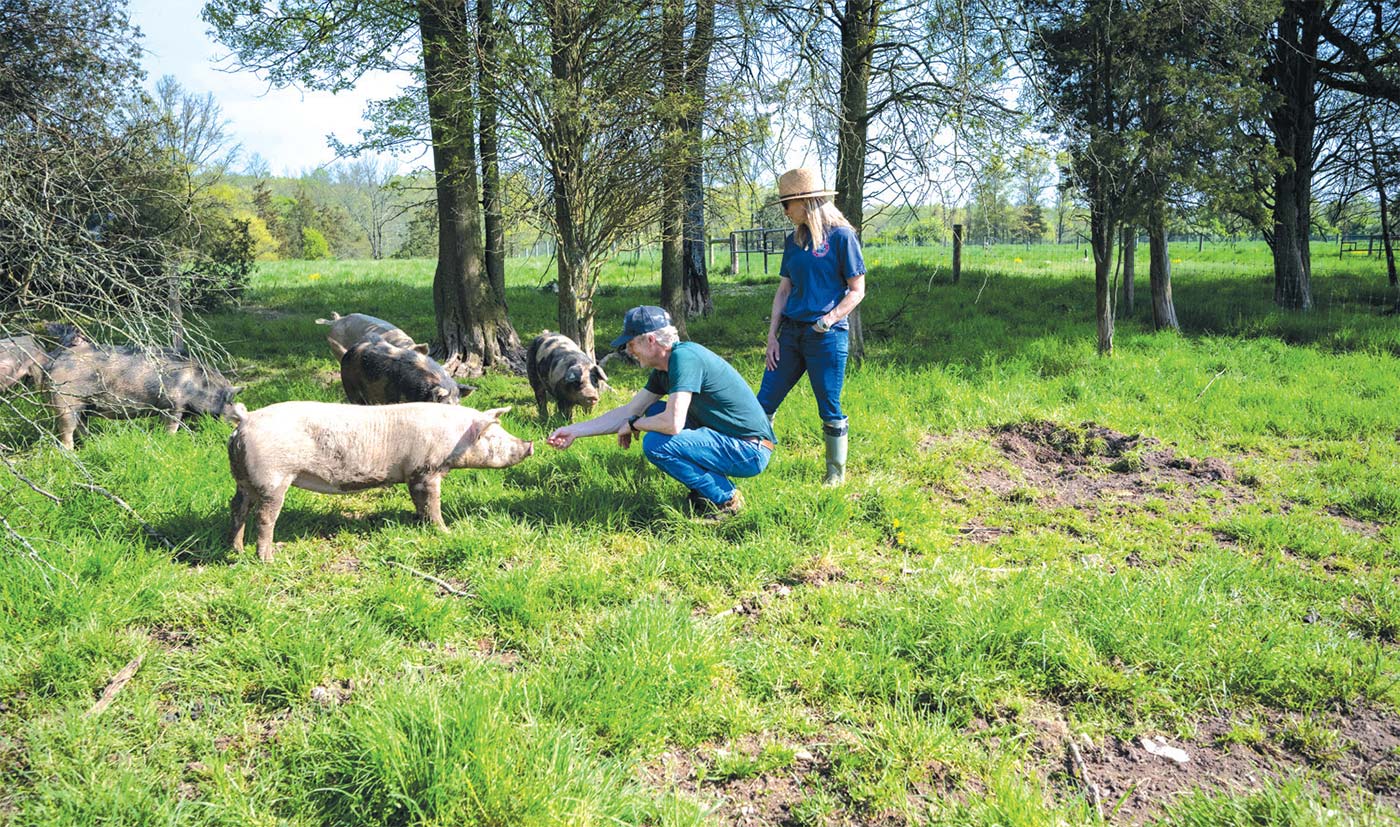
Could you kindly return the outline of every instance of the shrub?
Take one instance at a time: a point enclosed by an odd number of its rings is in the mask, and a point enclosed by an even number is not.
[[[302,231],[302,257],[308,260],[325,259],[330,257],[329,243],[323,234],[314,228],[304,227]]]

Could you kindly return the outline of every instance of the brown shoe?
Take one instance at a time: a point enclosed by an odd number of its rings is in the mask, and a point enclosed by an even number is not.
[[[721,522],[739,513],[744,504],[741,492],[736,489],[730,499],[722,504],[717,504],[707,501],[709,508],[703,517],[706,521],[715,522]]]

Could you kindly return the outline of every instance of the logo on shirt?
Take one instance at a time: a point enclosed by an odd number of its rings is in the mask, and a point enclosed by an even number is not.
[[[812,255],[816,257],[824,257],[830,249],[829,242],[824,241],[821,245],[813,248]]]

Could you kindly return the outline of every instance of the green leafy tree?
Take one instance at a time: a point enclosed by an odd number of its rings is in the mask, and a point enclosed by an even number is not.
[[[590,353],[594,348],[595,311],[593,300],[602,264],[627,240],[651,230],[660,220],[661,169],[665,166],[658,103],[661,91],[658,29],[645,4],[631,0],[602,0],[584,5],[555,0],[522,3],[517,21],[499,34],[498,55],[502,72],[516,81],[500,89],[501,116],[524,136],[535,163],[547,173],[549,205],[539,213],[551,223],[557,241],[558,329]]]
[[[311,227],[303,227],[301,231],[302,239],[302,258],[309,260],[330,259],[330,246],[324,235],[319,231]]]
[[[1052,126],[1062,133],[1073,160],[1073,174],[1089,205],[1090,239],[1094,261],[1098,353],[1110,356],[1113,348],[1114,322],[1111,286],[1115,237],[1124,215],[1133,166],[1140,151],[1141,134],[1134,129],[1129,103],[1141,80],[1141,67],[1131,53],[1118,49],[1132,23],[1124,8],[1126,0],[1083,0],[1062,3],[1055,0],[1028,2],[1029,50],[1036,63],[1038,82],[1052,117]]]
[[[1319,103],[1328,89],[1350,93],[1372,101],[1400,102],[1400,6],[1369,0],[1281,0],[1261,50],[1266,60],[1263,75],[1270,91],[1271,108],[1266,117],[1267,131],[1277,162],[1259,173],[1267,193],[1262,228],[1274,254],[1275,303],[1284,308],[1306,310],[1312,308],[1310,243],[1314,181],[1318,160]]]
[[[421,0],[414,4],[344,0],[283,0],[275,8],[233,0],[208,0],[202,16],[214,29],[216,38],[233,50],[238,66],[264,74],[274,85],[336,90],[349,88],[363,73],[373,70],[409,69],[423,79],[423,86],[396,98],[371,104],[366,114],[374,127],[354,149],[393,149],[421,143],[425,133],[432,151],[439,218],[438,260],[433,289],[438,335],[432,352],[450,371],[470,375],[498,365],[522,369],[523,349],[508,316],[503,287],[493,283],[486,269],[481,224],[481,193],[476,144],[479,109],[473,94],[480,50],[464,4],[440,0]]]

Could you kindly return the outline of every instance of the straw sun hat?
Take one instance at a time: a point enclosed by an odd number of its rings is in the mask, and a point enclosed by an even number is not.
[[[832,196],[836,194],[835,190],[828,189],[823,185],[819,172],[809,168],[800,167],[785,172],[778,178],[778,198],[769,204],[774,204],[798,198],[811,198]]]

